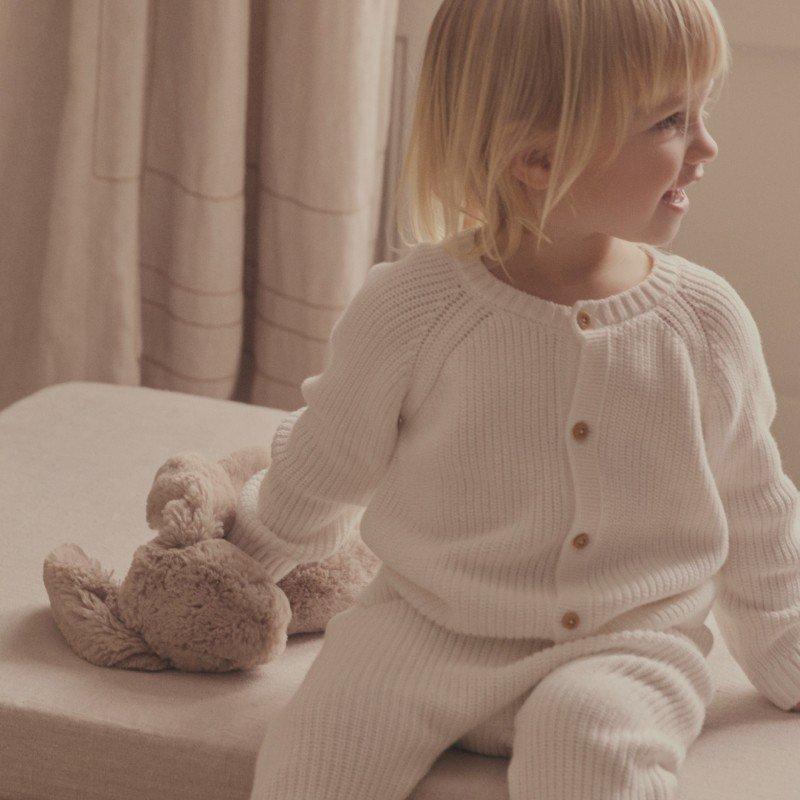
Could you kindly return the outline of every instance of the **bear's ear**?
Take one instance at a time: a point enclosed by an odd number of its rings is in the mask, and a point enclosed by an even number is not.
[[[95,665],[130,669],[151,670],[173,669],[171,663],[157,655],[140,635],[126,626],[119,613],[117,598],[119,585],[111,580],[113,571],[104,571],[96,560],[89,559],[78,545],[64,543],[48,554],[43,565],[43,579],[50,600],[51,612],[58,628],[72,650],[80,657]]]

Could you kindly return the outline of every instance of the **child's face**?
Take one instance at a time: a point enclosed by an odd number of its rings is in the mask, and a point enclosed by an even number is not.
[[[611,238],[662,245],[674,239],[685,212],[673,209],[661,202],[664,194],[673,187],[689,184],[702,177],[704,165],[715,159],[719,148],[704,123],[705,108],[714,82],[698,87],[687,135],[682,134],[688,107],[687,98],[675,100],[652,114],[637,119],[615,162],[602,173],[592,165],[601,163],[601,155],[610,151],[611,143],[607,138],[607,147],[573,185],[566,196],[550,214],[545,230],[556,244],[543,250],[542,259],[550,254],[566,263],[577,263],[583,251],[602,252]],[[517,173],[532,189],[540,193],[546,186],[549,172],[540,165],[523,166]],[[692,186],[686,190],[691,198]]]
[[[682,131],[688,111],[688,100],[677,98],[652,114],[639,117],[615,162],[602,174],[588,172],[577,181],[569,193],[577,211],[577,221],[583,219],[585,234],[600,233],[635,242],[647,242],[658,245],[671,241],[677,233],[684,215],[692,212],[671,208],[662,202],[663,195],[674,186],[684,186],[702,178],[704,165],[716,159],[718,147],[705,125],[705,109],[713,84],[706,84],[696,92],[686,137]],[[686,190],[691,198],[692,187],[688,186]]]

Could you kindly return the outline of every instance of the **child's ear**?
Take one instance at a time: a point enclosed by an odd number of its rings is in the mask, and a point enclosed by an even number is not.
[[[531,189],[540,190],[545,190],[549,182],[551,163],[548,155],[539,153],[535,149],[518,155],[513,161],[512,172],[518,179]]]

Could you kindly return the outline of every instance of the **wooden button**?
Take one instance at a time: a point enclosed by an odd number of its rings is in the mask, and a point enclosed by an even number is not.
[[[588,544],[589,538],[586,533],[581,533],[574,537],[572,541],[573,546],[577,549],[582,549]]]
[[[562,618],[562,624],[565,628],[572,629],[578,626],[580,620],[578,616],[575,612],[570,611],[565,614]]]
[[[585,311],[580,311],[577,318],[578,324],[581,329],[588,329],[591,325],[591,318],[589,314]]]
[[[589,429],[588,425],[584,422],[578,422],[573,426],[572,431],[573,437],[576,439],[584,439],[588,434]]]

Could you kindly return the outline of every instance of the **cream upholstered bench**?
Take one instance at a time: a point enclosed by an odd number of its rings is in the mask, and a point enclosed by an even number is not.
[[[268,443],[285,411],[138,387],[72,382],[40,390],[0,412],[0,508],[2,512],[0,594],[0,796],[4,800],[211,800],[249,798],[255,756],[268,719],[290,699],[322,645],[323,633],[291,636],[286,651],[275,661],[246,673],[189,674],[172,671],[148,673],[96,667],[74,655],[54,624],[42,578],[42,562],[49,550],[63,542],[75,542],[119,579],[125,575],[136,547],[154,536],[145,524],[145,499],[157,468],[169,455],[193,449],[216,458],[244,445]],[[718,688],[703,731],[681,769],[681,800],[790,800],[800,797],[800,714],[781,711],[759,696],[730,656],[712,616],[708,622],[717,640],[710,656]],[[415,800],[506,800],[506,759],[480,756],[453,748],[442,754],[411,796]]]

